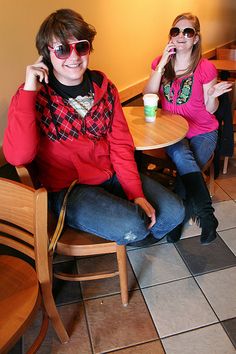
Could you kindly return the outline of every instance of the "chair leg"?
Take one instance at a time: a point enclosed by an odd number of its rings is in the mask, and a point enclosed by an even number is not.
[[[42,315],[43,317],[41,326],[40,331],[36,339],[32,345],[28,350],[26,354],[36,354],[39,349],[43,341],[46,336],[48,328],[49,320],[48,316],[45,310],[44,306],[42,306]]]
[[[227,172],[228,166],[229,157],[225,156],[227,157],[224,157],[223,173],[224,174],[228,173]]]
[[[120,283],[121,293],[121,297],[123,306],[127,306],[128,304],[128,285],[127,266],[127,262],[126,249],[124,245],[117,245],[117,258],[119,274]]]
[[[62,343],[66,343],[69,341],[69,337],[67,332],[61,319],[57,309],[52,295],[51,288],[51,284],[45,284],[43,285],[45,286],[41,285],[42,294],[45,308],[49,318],[56,333],[61,342]]]
[[[214,194],[214,162],[213,164],[214,156],[214,152],[212,155],[205,165],[203,166],[201,171],[208,188],[210,196],[212,197]],[[208,171],[209,172],[209,176],[204,172]]]
[[[211,197],[215,196],[214,195],[215,190],[213,189],[215,188],[214,181],[214,165],[212,162],[210,166],[210,171],[209,186],[209,192]]]

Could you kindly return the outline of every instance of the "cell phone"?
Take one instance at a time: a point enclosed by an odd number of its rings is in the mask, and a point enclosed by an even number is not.
[[[169,52],[169,53],[173,55],[174,54],[176,53],[176,49],[175,48],[171,48]]]

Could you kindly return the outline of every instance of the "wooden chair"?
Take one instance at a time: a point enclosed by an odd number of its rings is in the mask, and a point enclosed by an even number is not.
[[[236,60],[236,49],[232,48],[217,48],[216,53],[216,55],[217,59],[222,60]]]
[[[109,270],[106,272],[98,272],[83,274],[68,274],[60,272],[55,272],[53,273],[56,278],[69,281],[83,281],[101,279],[118,276],[120,281],[121,299],[124,306],[128,306],[128,284],[126,252],[126,247],[123,245],[119,245],[115,242],[108,241],[91,233],[73,229],[67,226],[65,226],[57,244],[55,251],[57,255],[79,257],[106,254],[116,254],[118,269],[116,270]],[[15,167],[22,183],[33,187],[33,182],[28,169],[24,166]],[[49,213],[49,219],[55,226],[55,217]]]
[[[50,265],[48,255],[47,212],[47,194],[46,190],[42,188],[37,191],[20,183],[6,179],[0,177],[0,244],[7,246],[14,249],[27,256],[35,262],[36,272],[30,264],[20,258],[3,255],[0,256],[1,269],[0,276],[0,287],[1,291],[0,300],[0,323],[4,323],[0,328],[0,352],[3,353],[10,347],[21,337],[36,311],[41,302],[43,303],[43,319],[40,333],[32,347],[28,353],[35,353],[46,335],[48,319],[49,318],[61,342],[66,343],[69,339],[68,335],[60,318],[52,294],[52,286],[50,274]]]
[[[233,88],[230,94],[232,105],[232,109],[233,111],[236,107],[236,96],[235,81],[236,79],[235,72],[230,72],[226,70],[222,70],[219,76],[220,80],[228,80],[232,81],[233,85]],[[231,60],[236,61],[236,48],[217,48],[216,53],[216,58],[220,60]]]
[[[228,93],[222,94],[224,95],[219,96],[219,107],[215,114],[216,117],[219,122],[219,127],[218,129],[219,133],[218,146],[216,150],[220,147],[222,143],[227,143],[228,146],[231,146],[231,149],[226,151],[221,152],[222,156],[224,156],[223,169],[221,173],[226,174],[228,170],[229,157],[233,156],[233,142],[234,138],[233,135],[235,131],[235,121],[236,95],[236,81],[232,81],[232,90]],[[219,172],[218,173],[219,168],[218,167],[219,163],[216,163],[217,167],[215,170],[215,175],[218,176]],[[218,159],[221,157],[218,151],[215,155]]]

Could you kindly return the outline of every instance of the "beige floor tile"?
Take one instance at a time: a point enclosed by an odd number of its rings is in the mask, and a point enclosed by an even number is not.
[[[235,349],[232,344],[225,332],[220,324],[216,324],[174,336],[162,340],[166,353],[167,354],[235,354]]]
[[[106,353],[112,350],[117,350],[128,346],[132,346],[149,341],[158,339],[158,335],[153,324],[152,320],[140,291],[135,291],[130,293],[129,303],[127,307],[123,307],[119,295],[110,296],[98,299],[86,300],[85,304],[88,321],[94,353]]]
[[[122,349],[118,351],[113,351],[112,354],[165,354],[161,343],[160,340],[156,340],[158,341],[155,341],[147,343],[132,347],[124,349]]]
[[[225,320],[231,318],[236,317],[236,267],[232,267],[230,268],[202,275],[195,278],[213,308],[220,320]]]
[[[173,244],[162,244],[147,248],[131,251],[128,255],[136,276],[138,280],[140,287],[145,287],[162,283],[191,276],[191,275],[187,268]]]
[[[236,227],[236,203],[232,200],[228,201],[227,201],[216,203],[213,204],[213,205],[215,209],[215,214],[219,222],[219,227],[218,225],[217,231],[220,231]]]
[[[234,177],[229,177],[225,179],[218,179],[216,182],[224,191],[226,193],[234,200],[236,200],[236,176]]]
[[[219,234],[224,241],[234,254],[236,255],[236,228],[234,228],[232,229],[227,230],[220,232],[219,233]]]
[[[210,324],[214,323],[218,321],[216,317],[199,288],[194,280],[188,278],[166,284],[158,285],[153,287],[142,289],[146,302],[155,324],[161,338]]]

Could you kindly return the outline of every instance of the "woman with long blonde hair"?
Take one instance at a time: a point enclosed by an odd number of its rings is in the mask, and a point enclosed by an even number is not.
[[[166,148],[167,153],[176,165],[179,177],[184,187],[186,205],[191,205],[191,210],[202,228],[201,235],[201,244],[208,244],[216,238],[216,231],[218,224],[207,187],[201,173],[201,169],[209,159],[215,150],[218,132],[218,122],[214,114],[218,107],[218,96],[231,90],[231,84],[224,82],[217,83],[217,71],[211,62],[201,56],[201,36],[199,19],[191,13],[183,13],[176,17],[169,32],[169,40],[162,54],[152,61],[152,72],[143,93],[158,93],[161,102],[162,108],[171,112],[182,115],[188,122],[189,128],[186,138],[175,144]],[[177,226],[167,237],[168,242],[177,242],[181,236],[181,226]]]

